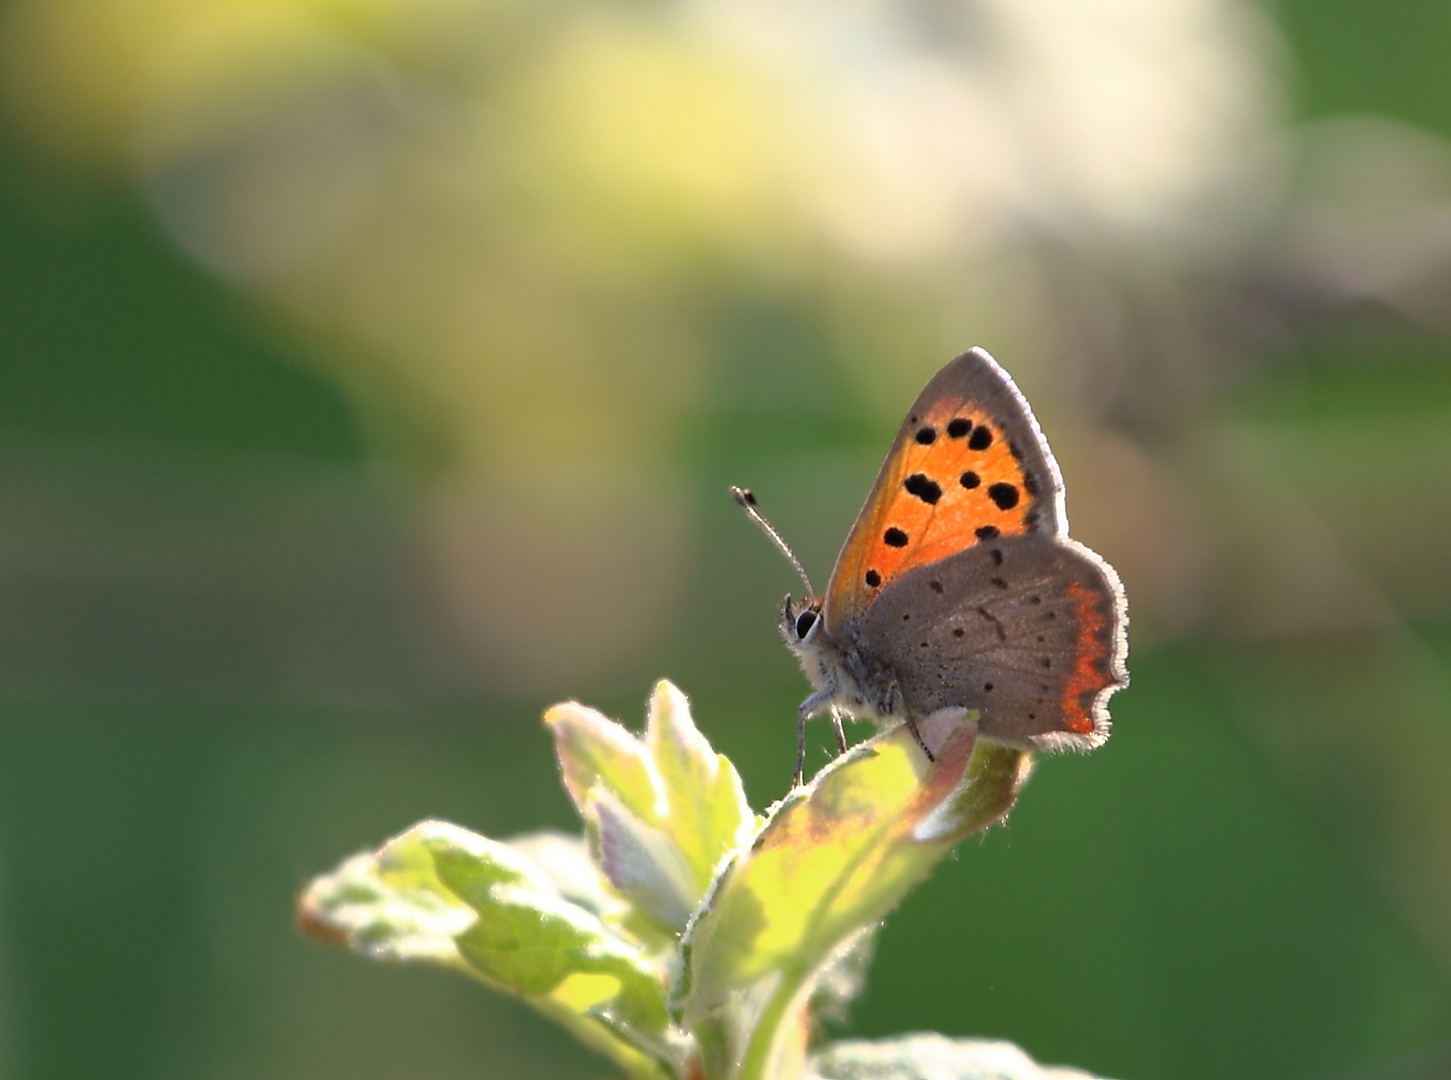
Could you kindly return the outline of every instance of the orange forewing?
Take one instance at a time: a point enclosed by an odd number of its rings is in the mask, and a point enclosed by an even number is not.
[[[929,403],[910,418],[886,465],[873,503],[864,508],[856,529],[841,554],[830,585],[832,607],[854,596],[868,598],[909,569],[938,561],[990,537],[1017,535],[1028,531],[1038,500],[1005,433],[979,402],[954,394]]]

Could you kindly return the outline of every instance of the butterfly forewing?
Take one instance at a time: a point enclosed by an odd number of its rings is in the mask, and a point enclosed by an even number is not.
[[[914,568],[934,563],[972,547],[999,538],[1039,533],[1054,537],[1064,531],[1060,475],[1027,403],[1009,377],[985,351],[974,349],[949,362],[928,384],[909,411],[863,509],[838,558],[827,591],[825,607],[826,630],[835,631],[861,617],[885,587]]]

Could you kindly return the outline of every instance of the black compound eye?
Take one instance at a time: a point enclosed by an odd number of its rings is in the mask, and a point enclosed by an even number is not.
[[[816,612],[809,609],[800,613],[796,620],[795,629],[798,639],[804,639],[814,626],[818,616]]]

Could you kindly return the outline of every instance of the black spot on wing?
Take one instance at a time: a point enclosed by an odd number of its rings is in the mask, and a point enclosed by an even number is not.
[[[904,489],[910,494],[930,505],[935,505],[942,496],[942,489],[937,483],[922,473],[916,473],[909,476],[904,482]]]
[[[954,419],[947,424],[946,431],[949,437],[954,438],[961,438],[967,435],[972,428],[972,422],[968,419],[959,417]]]
[[[874,569],[868,569],[865,574],[864,579],[868,587],[875,588],[881,584],[881,578],[879,573]]]
[[[980,541],[990,540],[996,538],[1000,535],[1000,531],[994,526],[988,525],[977,528],[974,533]]]
[[[925,425],[918,429],[915,435],[915,439],[919,444],[926,445],[931,445],[937,439],[937,432],[935,428],[929,425]]]
[[[988,450],[993,441],[993,432],[985,425],[978,425],[973,431],[968,440],[969,448],[978,451]]]
[[[888,546],[899,548],[905,547],[909,541],[908,535],[901,529],[894,527],[890,527],[884,532],[883,539]]]
[[[1011,483],[995,483],[989,487],[987,493],[992,501],[997,505],[1000,510],[1009,510],[1017,505],[1020,499],[1018,488]]]

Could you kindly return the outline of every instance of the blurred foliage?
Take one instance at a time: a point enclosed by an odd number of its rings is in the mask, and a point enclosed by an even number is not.
[[[309,870],[434,813],[496,835],[571,820],[536,721],[543,703],[574,695],[632,716],[644,688],[664,673],[686,685],[759,806],[785,790],[800,682],[771,627],[789,572],[731,506],[724,485],[749,482],[818,577],[829,566],[905,404],[935,367],[972,343],[992,348],[1032,398],[1066,474],[1075,533],[1118,566],[1131,597],[1134,687],[1114,699],[1115,737],[1091,761],[1047,761],[1011,825],[941,870],[893,919],[852,1032],[870,1037],[914,1028],[1009,1037],[1037,1057],[1121,1076],[1433,1077],[1451,1057],[1451,565],[1443,554],[1451,516],[1451,35],[1445,5],[1148,0],[855,4],[463,0],[10,0],[0,7],[0,886],[0,1071],[17,1076],[468,1076],[487,1052],[494,1076],[594,1075],[601,1067],[507,1003],[412,972],[365,972],[295,941],[285,901]]]

